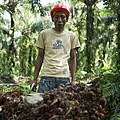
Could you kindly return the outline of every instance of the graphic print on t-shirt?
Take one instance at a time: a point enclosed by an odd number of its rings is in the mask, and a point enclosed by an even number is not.
[[[62,43],[62,39],[60,38],[53,40],[52,43],[52,48],[55,49],[62,49],[63,45]]]

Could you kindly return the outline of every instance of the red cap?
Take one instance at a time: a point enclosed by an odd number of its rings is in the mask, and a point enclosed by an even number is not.
[[[65,7],[62,3],[58,3],[60,4],[55,5],[53,9],[50,11],[50,15],[52,16],[55,11],[64,11],[68,16],[69,18],[70,13],[66,7],[66,5]]]

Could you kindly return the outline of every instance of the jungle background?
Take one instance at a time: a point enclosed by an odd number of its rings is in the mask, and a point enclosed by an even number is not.
[[[66,28],[74,32],[78,36],[81,46],[77,53],[77,69],[76,73],[78,82],[87,78],[95,76],[99,76],[101,78],[100,85],[103,91],[106,102],[106,109],[110,112],[105,116],[105,120],[120,120],[120,93],[119,95],[120,87],[120,8],[120,0],[60,0],[64,3],[67,4],[71,14],[68,23],[66,24]],[[34,66],[37,54],[37,49],[35,44],[39,33],[44,29],[52,27],[53,25],[49,14],[52,7],[59,2],[51,3],[45,5],[41,4],[41,0],[3,0],[0,4],[0,84],[15,82],[13,78],[18,78],[22,80],[18,84],[23,86],[25,91],[29,90],[29,83],[22,79],[25,79],[32,81],[34,73]]]

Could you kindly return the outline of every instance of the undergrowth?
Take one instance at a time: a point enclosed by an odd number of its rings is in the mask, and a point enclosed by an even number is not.
[[[120,120],[120,73],[106,73],[108,74],[104,74],[101,80],[101,89],[102,87],[104,97],[106,101],[106,105],[105,107],[108,112],[107,113],[104,119],[105,120]]]

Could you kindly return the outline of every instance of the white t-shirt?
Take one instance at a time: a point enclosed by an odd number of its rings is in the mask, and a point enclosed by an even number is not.
[[[69,77],[70,75],[69,69],[68,60],[70,56],[70,50],[74,48],[80,47],[80,45],[79,41],[76,36],[76,35],[69,31],[65,30],[62,32],[57,32],[53,29],[52,28],[44,30],[43,29],[39,35],[38,39],[36,43],[36,46],[39,48],[43,48],[45,51],[44,57],[43,64],[41,71],[41,75],[43,76],[54,77]]]

